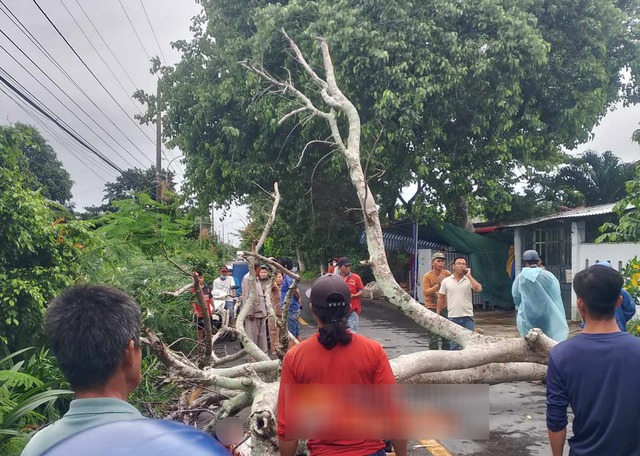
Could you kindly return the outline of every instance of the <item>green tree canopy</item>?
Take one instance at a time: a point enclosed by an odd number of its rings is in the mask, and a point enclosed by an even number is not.
[[[73,182],[69,174],[64,168],[53,149],[35,127],[19,123],[9,126],[0,126],[0,134],[7,142],[11,137],[13,141],[17,141],[17,145],[23,154],[18,160],[18,165],[24,176],[23,182],[32,190],[39,190],[44,197],[64,205],[68,204],[72,197],[71,193]]]
[[[637,23],[633,19],[637,1],[590,0],[500,0],[411,2],[407,0],[336,0],[329,1],[203,0],[204,14],[194,21],[194,40],[175,43],[184,56],[178,66],[162,69],[161,91],[166,135],[186,154],[187,186],[204,201],[228,202],[270,187],[275,179],[280,181],[284,199],[296,197],[299,205],[317,163],[332,150],[323,140],[330,135],[322,123],[294,116],[280,126],[277,121],[297,106],[286,96],[264,96],[268,88],[237,64],[245,59],[260,62],[273,76],[291,79],[314,98],[320,96],[285,49],[280,29],[285,28],[313,63],[321,62],[312,37],[323,36],[329,41],[340,87],[358,108],[363,124],[362,148],[375,197],[383,210],[394,206],[401,189],[413,182],[421,189],[412,206],[434,205],[441,213],[465,226],[470,215],[482,212],[484,205],[507,212],[513,190],[515,166],[533,167],[555,157],[562,146],[570,148],[587,139],[592,128],[614,102],[637,100],[635,77],[638,62]],[[341,163],[330,155],[327,174],[337,187],[346,184]],[[630,83],[619,76],[624,68],[632,69]],[[316,140],[310,145],[300,157],[306,143]]]
[[[7,344],[11,350],[36,341],[41,332],[42,317],[46,303],[63,288],[72,284],[80,274],[79,258],[87,238],[86,226],[79,222],[71,222],[59,217],[59,208],[52,209],[52,203],[39,192],[28,188],[31,183],[22,171],[21,163],[24,159],[22,145],[31,143],[30,131],[18,129],[10,130],[5,129],[0,137],[0,227],[0,315],[0,343]]]

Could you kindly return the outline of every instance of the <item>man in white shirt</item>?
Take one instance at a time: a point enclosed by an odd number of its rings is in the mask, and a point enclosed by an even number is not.
[[[235,281],[227,267],[223,266],[220,270],[220,276],[213,280],[212,291],[222,291],[228,294],[225,303],[225,309],[227,309],[229,321],[231,326],[235,326],[234,303],[234,297],[236,296]]]
[[[473,278],[470,268],[467,268],[467,260],[463,257],[457,257],[454,261],[454,274],[442,280],[441,286],[438,295],[437,308],[436,310],[439,315],[446,306],[449,320],[472,331],[475,331],[475,322],[473,314],[472,291],[478,292],[482,292],[482,285]],[[451,346],[451,350],[458,350],[462,348],[452,341]]]

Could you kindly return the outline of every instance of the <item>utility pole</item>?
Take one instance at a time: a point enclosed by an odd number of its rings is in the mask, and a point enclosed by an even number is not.
[[[214,224],[214,201],[212,201],[211,206],[211,224],[210,228],[211,238],[214,239],[215,239]]]
[[[162,178],[161,171],[162,167],[161,160],[161,122],[160,99],[160,87],[158,82],[157,90],[156,111],[156,170],[156,201],[161,203],[162,199]]]

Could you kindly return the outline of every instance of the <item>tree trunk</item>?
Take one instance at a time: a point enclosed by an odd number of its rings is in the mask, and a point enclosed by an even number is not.
[[[455,219],[458,220],[458,225],[462,228],[469,232],[475,232],[475,229],[471,220],[469,213],[469,207],[467,197],[466,195],[460,195],[456,197],[454,205],[455,214],[454,215]]]
[[[298,265],[298,274],[306,272],[306,268],[303,257],[301,253],[299,248],[296,248],[296,252]]]
[[[293,40],[283,31],[296,59],[310,78],[320,89],[320,95],[329,108],[328,112],[321,111],[289,81],[280,81],[271,76],[261,67],[248,63],[243,65],[286,93],[298,99],[304,106],[284,116],[281,122],[301,112],[306,112],[326,120],[331,130],[336,147],[344,156],[349,174],[362,208],[371,267],[381,291],[398,309],[428,330],[453,341],[464,347],[462,351],[425,351],[401,356],[390,361],[397,382],[499,383],[506,381],[540,379],[544,378],[549,351],[556,343],[537,329],[532,330],[523,338],[498,338],[480,335],[465,329],[427,309],[409,296],[396,282],[388,265],[377,206],[366,180],[360,160],[360,144],[361,126],[358,112],[355,107],[341,92],[337,85],[328,45],[323,39],[319,39],[322,51],[326,80],[322,80],[311,68]],[[252,438],[252,455],[277,455],[277,439],[275,432],[278,384],[264,382],[279,369],[279,363],[268,359],[248,340],[247,351],[256,353],[261,362],[225,369],[214,367],[203,370],[191,366],[189,361],[167,349],[156,337],[150,334],[149,339],[158,356],[176,376],[201,385],[214,385],[236,391],[237,395],[225,402],[227,411],[252,399],[250,422]],[[338,111],[345,115],[348,127],[346,143],[337,121]],[[247,313],[245,307],[238,317],[238,331]],[[286,301],[282,311],[285,323],[289,305]],[[287,301],[300,280],[298,276],[288,294]],[[298,250],[298,260],[302,272],[303,264]],[[467,216],[468,225],[468,208],[464,199]],[[250,305],[252,295],[244,306]]]

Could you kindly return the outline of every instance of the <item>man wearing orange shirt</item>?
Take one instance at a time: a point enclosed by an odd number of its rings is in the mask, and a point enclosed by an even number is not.
[[[423,290],[425,297],[425,306],[431,311],[436,312],[437,308],[438,292],[440,288],[442,280],[450,276],[450,272],[444,268],[445,262],[445,255],[441,252],[437,252],[432,255],[432,270],[427,273],[423,276],[422,283]],[[433,333],[429,333],[429,350],[438,350],[439,346],[439,338],[442,342],[442,350],[449,350],[450,346],[450,342],[446,339],[439,336]],[[445,307],[440,314],[447,319],[447,311]]]
[[[353,333],[357,333],[359,324],[359,316],[361,312],[361,302],[360,297],[364,292],[364,286],[362,280],[358,274],[351,272],[351,261],[346,257],[341,257],[336,264],[341,276],[349,288],[351,295],[350,294],[351,304],[351,310],[347,317],[347,326]]]

